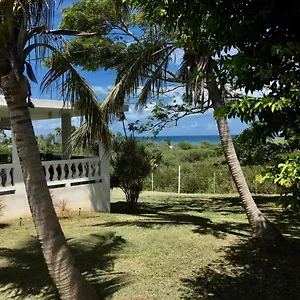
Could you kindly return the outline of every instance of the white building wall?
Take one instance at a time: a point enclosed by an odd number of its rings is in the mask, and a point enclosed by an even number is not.
[[[63,200],[67,202],[67,207],[72,210],[78,211],[80,207],[82,211],[110,212],[110,188],[109,159],[107,154],[101,147],[99,157],[83,159],[50,161],[42,162],[46,170],[46,178],[54,202],[58,202]],[[5,167],[8,174],[7,166],[13,169],[13,174],[14,184],[4,187],[0,186],[0,191],[10,191],[15,193],[0,196],[5,207],[2,215],[0,221],[22,217],[23,218],[30,217],[30,212],[22,173],[14,141],[13,140],[12,151],[12,164],[6,165],[0,165],[0,171]],[[50,176],[49,167],[52,166],[55,171],[58,165],[63,169],[67,164],[69,172],[68,179],[64,178],[64,170],[60,176],[56,170],[54,174]],[[90,171],[86,177],[86,167]]]

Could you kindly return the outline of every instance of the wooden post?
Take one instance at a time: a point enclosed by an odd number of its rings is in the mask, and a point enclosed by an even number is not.
[[[178,194],[180,194],[181,182],[181,166],[179,166],[178,175]]]

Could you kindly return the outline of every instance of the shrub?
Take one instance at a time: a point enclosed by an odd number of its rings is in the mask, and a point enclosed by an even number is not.
[[[183,162],[192,162],[201,161],[203,158],[202,151],[198,149],[190,149],[192,150],[188,150],[183,153],[182,158],[181,158]]]
[[[177,146],[178,147],[183,150],[188,150],[194,148],[194,146],[190,143],[186,141],[185,141],[178,143]]]
[[[70,218],[71,214],[71,210],[68,206],[68,204],[67,200],[61,200],[55,201],[54,199],[53,204],[54,208],[59,218],[67,219]],[[53,200],[53,195],[52,198]]]
[[[234,138],[234,143],[235,147],[239,160],[242,165],[263,165],[274,160],[278,158],[278,156],[287,150],[285,145],[277,143],[273,140],[268,140],[263,134],[263,130],[259,122],[255,122],[248,128]]]
[[[273,182],[273,184],[277,185],[281,196],[278,203],[285,208],[291,207],[294,210],[300,210],[300,193],[299,189],[300,185],[300,156],[293,158],[291,158],[273,167],[266,168],[264,172],[259,176],[258,175],[258,180],[263,183],[267,181]]]
[[[198,177],[193,175],[195,174],[184,174],[183,178],[182,176],[181,187],[181,192],[184,193],[206,193],[210,191],[210,178],[206,177]]]
[[[157,169],[154,173],[154,190],[158,190],[166,192],[174,192],[177,190],[178,176],[178,166],[177,168],[173,167],[164,167]]]
[[[113,153],[111,159],[112,172],[111,175],[111,188],[118,187],[122,189],[126,196],[126,200],[132,208],[136,205],[140,194],[143,189],[144,181],[151,171],[151,155],[145,148],[144,144],[138,141],[132,136],[128,138],[115,139],[113,146]]]

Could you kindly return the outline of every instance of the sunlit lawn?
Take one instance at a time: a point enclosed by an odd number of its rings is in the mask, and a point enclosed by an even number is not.
[[[298,239],[300,231],[298,215],[284,212],[268,202],[273,198],[257,198],[259,205],[272,220],[276,221],[288,238],[288,242],[278,246],[268,245],[258,247],[248,242],[249,228],[238,199],[233,197],[196,195],[182,195],[146,192],[141,196],[140,205],[135,215],[128,214],[123,196],[118,190],[112,194],[112,214],[84,213],[80,216],[75,215],[69,219],[60,221],[80,269],[95,286],[101,298],[114,299],[245,299],[300,299],[300,260]],[[0,226],[0,299],[57,299],[39,250],[31,220],[23,220],[23,224],[19,227],[19,219]]]

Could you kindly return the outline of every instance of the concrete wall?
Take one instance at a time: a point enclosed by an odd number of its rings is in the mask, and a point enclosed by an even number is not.
[[[103,185],[100,181],[100,183],[95,183],[83,185],[75,186],[68,186],[60,188],[50,189],[51,194],[53,198],[54,203],[63,200],[67,200],[67,207],[72,210],[76,211],[80,208],[84,211],[110,212],[110,205],[109,196],[104,188],[103,190]],[[3,212],[3,214],[0,218],[0,222],[3,221],[22,217],[23,218],[31,217],[31,215],[28,204],[26,194],[24,188],[24,194],[20,193],[20,188],[18,193],[10,195],[5,195],[1,196],[2,201],[5,206]]]

